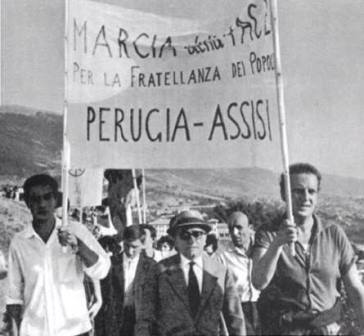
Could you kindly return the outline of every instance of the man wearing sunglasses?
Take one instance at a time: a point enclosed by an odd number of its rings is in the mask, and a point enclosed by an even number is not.
[[[32,215],[32,220],[24,230],[14,236],[9,249],[9,261],[7,311],[20,329],[19,336],[38,335],[42,336],[81,335],[87,335],[91,328],[90,318],[88,309],[83,281],[85,272],[90,278],[99,279],[107,275],[110,265],[109,257],[85,226],[70,222],[67,227],[60,230],[61,222],[54,215],[57,204],[58,185],[55,179],[48,175],[40,174],[31,177],[24,182],[24,199]]]
[[[171,220],[168,232],[175,240],[175,247],[179,254],[163,260],[153,267],[149,273],[146,281],[147,285],[144,292],[142,313],[137,320],[136,331],[137,336],[162,336],[166,335],[181,336],[208,336],[226,334],[237,336],[245,335],[245,323],[238,295],[231,275],[226,267],[203,253],[206,240],[206,235],[211,229],[209,225],[197,211],[183,211]]]

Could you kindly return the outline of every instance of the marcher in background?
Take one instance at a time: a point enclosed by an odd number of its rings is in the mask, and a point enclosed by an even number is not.
[[[321,182],[321,174],[314,166],[304,163],[290,165],[289,171],[291,187],[292,205],[294,223],[290,223],[287,219],[282,218],[273,223],[270,228],[263,228],[257,232],[254,250],[253,283],[257,288],[264,290],[261,294],[259,302],[261,309],[263,328],[263,333],[269,335],[339,335],[341,313],[338,283],[343,280],[349,298],[355,309],[360,325],[364,326],[364,289],[359,277],[355,262],[355,255],[351,244],[341,227],[325,222],[318,217],[315,212],[317,205]],[[281,175],[280,187],[282,199],[285,200],[285,185],[283,175]],[[291,255],[289,243],[295,246],[295,256]]]
[[[125,198],[124,207],[125,205],[126,213],[126,226],[129,226],[134,224],[142,224],[140,223],[139,223],[138,206],[138,200],[139,202],[140,209],[142,209],[142,206],[140,196],[140,190],[142,185],[143,179],[141,175],[136,178],[136,188],[133,187],[128,193]]]
[[[142,303],[143,289],[149,284],[145,283],[145,278],[151,267],[155,264],[154,260],[146,256],[142,251],[143,246],[141,240],[143,233],[140,225],[133,225],[125,228],[124,233],[124,252],[111,256],[112,266],[107,277],[101,281],[101,288],[103,300],[103,305],[95,320],[95,326],[96,336],[118,336],[123,335],[128,336],[139,335],[134,333],[135,322],[140,314],[142,307]]]
[[[41,174],[32,176],[24,182],[24,198],[33,218],[25,230],[15,235],[10,244],[9,256],[7,310],[20,329],[20,336],[39,335],[64,336],[86,335],[91,329],[90,320],[83,281],[85,272],[90,278],[101,279],[107,275],[110,265],[110,261],[108,256],[85,226],[70,222],[66,228],[61,228],[61,221],[54,216],[58,186],[55,179],[48,175]]]
[[[204,251],[211,257],[214,257],[218,248],[218,241],[215,234],[208,234],[206,238],[206,243],[204,247]]]
[[[108,205],[102,205],[96,207],[92,215],[93,225],[94,227],[99,229],[99,232],[100,238],[104,236],[113,236],[117,234],[118,233],[114,226],[111,218],[110,209]]]
[[[230,335],[238,336],[245,335],[245,324],[239,298],[230,273],[225,266],[213,259],[203,254],[207,234],[211,229],[198,212],[194,211],[183,211],[171,220],[168,233],[175,238],[175,246],[178,254],[161,261],[152,268],[148,275],[143,300],[142,314],[137,318],[136,335],[140,336],[193,335],[199,335],[216,336],[228,331]]]
[[[148,224],[142,224],[140,225],[142,232],[142,236],[141,240],[143,244],[143,249],[146,255],[151,258],[156,259],[156,254],[158,254],[158,252],[155,248],[156,230],[152,225]],[[159,256],[157,258],[159,261]]]
[[[157,252],[154,259],[157,261],[167,258],[175,254],[176,254],[176,252],[174,248],[174,242],[172,238],[168,235],[163,235],[157,242]]]
[[[99,241],[100,244],[109,255],[110,256],[115,256],[121,253],[123,249],[122,242],[120,242],[120,235],[116,235],[114,236],[105,236],[100,238]]]
[[[260,335],[261,331],[260,322],[257,306],[257,302],[260,292],[253,287],[251,275],[253,263],[251,256],[254,239],[254,233],[246,215],[240,211],[236,211],[230,215],[227,222],[233,246],[218,254],[217,259],[219,260],[230,269],[234,277],[238,293],[239,293],[246,324],[247,335]]]

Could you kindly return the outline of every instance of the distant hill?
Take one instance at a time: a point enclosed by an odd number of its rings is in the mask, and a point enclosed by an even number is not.
[[[259,197],[279,197],[278,180],[278,175],[268,170],[256,168],[242,168],[240,169],[199,169],[187,170],[183,169],[173,170],[147,170],[146,174],[147,184],[158,185],[162,185],[166,187],[170,190],[175,190],[181,192],[189,192],[193,197],[193,192],[203,195],[208,195],[225,199],[232,199],[248,197],[253,199]]]
[[[0,175],[15,176],[25,176],[37,172],[56,169],[60,167],[61,148],[62,138],[62,124],[63,120],[61,116],[46,112],[33,110],[17,106],[3,106],[0,111]]]
[[[0,106],[0,175],[22,178],[36,172],[47,171],[60,176],[62,136],[63,128],[63,116],[46,111],[41,111],[20,106]],[[168,170],[146,170],[148,188],[171,195],[198,197],[229,199],[248,197],[252,199],[266,197],[279,199],[278,177],[277,173],[267,170],[256,168],[243,168],[241,169],[198,169],[188,170],[184,169]],[[327,175],[323,176],[322,192],[327,196],[354,197],[364,197],[364,180]]]

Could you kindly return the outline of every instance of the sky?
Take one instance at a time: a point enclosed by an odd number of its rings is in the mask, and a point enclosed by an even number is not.
[[[279,2],[279,24],[286,113],[290,159],[291,162],[308,161],[318,166],[323,172],[337,175],[364,178],[364,115],[363,111],[364,101],[364,19],[364,0],[286,0]],[[63,112],[64,90],[64,53],[63,46],[64,24],[64,0],[2,0],[2,12],[3,28],[2,32],[3,88],[3,104],[10,105],[14,104],[59,113]],[[124,4],[132,3],[138,7],[139,0],[122,0]],[[108,3],[117,4],[121,0],[107,0]],[[149,6],[153,6],[158,0],[149,0]]]

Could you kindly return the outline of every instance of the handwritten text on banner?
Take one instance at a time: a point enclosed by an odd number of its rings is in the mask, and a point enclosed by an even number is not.
[[[71,144],[71,166],[76,167],[93,167],[126,168],[134,167],[159,168],[241,167],[246,166],[272,167],[272,162],[280,162],[276,93],[274,74],[275,67],[268,1],[260,0],[244,1],[240,0],[214,1],[161,0],[152,12],[135,8],[114,6],[86,0],[74,0],[70,2],[68,34],[68,137]]]

